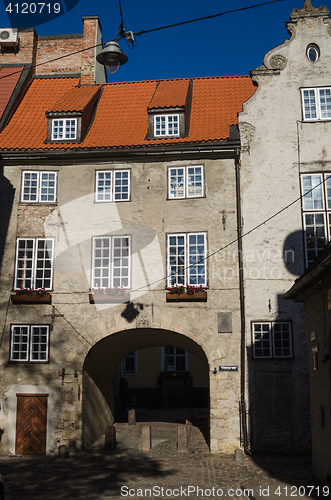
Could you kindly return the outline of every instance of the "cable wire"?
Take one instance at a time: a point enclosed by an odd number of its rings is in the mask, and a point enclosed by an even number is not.
[[[134,34],[135,36],[139,36],[143,34],[183,25],[203,20],[215,18],[227,14],[237,12],[254,8],[286,0],[271,0],[263,3],[236,9],[231,10],[216,14],[182,22],[160,27],[148,30],[143,30]],[[32,68],[51,63],[64,58],[104,45],[101,43],[96,45],[67,54],[44,62],[29,66],[28,68],[24,68],[23,71],[28,71]],[[125,37],[125,29],[124,31],[122,12],[120,0],[119,0],[120,12],[121,17],[121,21],[119,37],[112,41],[117,41]],[[16,74],[21,73],[21,69],[7,75],[1,76],[0,80]]]
[[[188,266],[184,267],[184,271],[201,263],[206,261],[213,256],[227,248],[250,234],[292,206],[299,201],[305,196],[324,183],[329,179],[331,179],[331,175],[328,176],[318,184],[304,194],[300,196],[290,203],[266,219],[262,222],[255,226],[240,237],[233,240],[222,247],[203,258],[197,262]],[[143,286],[130,291],[130,293],[136,292],[153,285],[161,282],[171,277],[173,275],[167,275],[155,281],[147,284]]]
[[[270,0],[272,1],[265,2],[263,3],[236,9],[231,10],[216,14],[212,15],[181,22],[160,27],[148,30],[143,30],[133,34],[136,36],[140,36],[140,35],[152,32],[170,28],[179,26],[187,24],[204,20],[211,19],[227,14],[246,10],[262,6],[281,1],[285,1],[283,0]]]

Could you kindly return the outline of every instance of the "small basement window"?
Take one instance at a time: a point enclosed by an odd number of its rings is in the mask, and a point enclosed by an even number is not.
[[[70,118],[66,119],[52,119],[52,140],[76,140],[77,136],[77,118]]]

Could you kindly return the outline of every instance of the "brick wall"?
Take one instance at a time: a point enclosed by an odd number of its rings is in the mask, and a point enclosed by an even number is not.
[[[20,42],[18,54],[10,53],[0,54],[0,64],[36,64],[35,75],[45,75],[75,73],[82,73],[82,83],[95,83],[95,76],[96,52],[95,48],[82,52],[78,52],[84,49],[96,45],[101,31],[98,16],[83,16],[84,30],[83,34],[55,35],[38,38],[34,29],[19,31],[19,35]],[[72,53],[69,57],[62,57]]]
[[[37,42],[37,36],[35,31],[33,28],[28,30],[20,31],[18,35],[19,39],[19,51],[16,53],[6,53],[0,54],[0,64],[34,64],[35,62]]]
[[[67,38],[59,38],[51,37],[46,39],[42,38],[38,39],[36,75],[42,75],[64,73],[72,73],[81,72],[81,62],[82,54],[78,53],[52,62],[47,63],[47,61],[51,61],[58,58],[74,52],[80,51],[83,47],[83,37]]]

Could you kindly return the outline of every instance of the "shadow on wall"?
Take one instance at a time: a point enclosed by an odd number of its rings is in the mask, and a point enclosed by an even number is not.
[[[258,317],[253,317],[251,323],[246,325],[249,338],[247,355],[249,372],[251,447],[253,453],[310,453],[310,439],[309,376],[307,351],[305,337],[304,312],[302,305],[283,300],[281,295],[292,286],[291,277],[288,281],[283,279],[284,273],[283,264],[293,276],[293,282],[304,270],[303,231],[297,231],[288,235],[284,241],[282,252],[274,261],[273,279],[266,285],[264,303],[260,304]],[[274,294],[278,288],[278,295]]]
[[[284,241],[283,250],[283,260],[288,271],[295,277],[299,277],[304,271],[305,265],[304,267],[305,257],[303,247],[304,240],[303,239],[303,231],[301,230],[289,234]]]
[[[9,224],[13,203],[15,191],[12,185],[8,180],[3,174],[3,167],[0,167],[0,268],[2,268],[2,264],[4,252],[5,245]]]

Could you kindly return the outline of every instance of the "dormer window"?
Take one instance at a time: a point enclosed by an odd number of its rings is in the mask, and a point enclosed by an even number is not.
[[[48,120],[47,137],[45,143],[79,143],[83,141],[89,127],[93,118],[95,108],[100,91],[100,87],[96,85],[85,85],[87,86],[76,87],[72,88],[57,101],[49,111],[46,111],[46,116]]]
[[[192,82],[188,79],[183,80],[169,80],[158,82],[156,85],[155,92],[147,108],[148,118],[148,129],[146,139],[152,140],[169,139],[174,139],[187,137],[189,133],[191,100],[192,94]]]
[[[77,117],[72,119],[52,119],[52,140],[75,140],[77,136]]]
[[[154,116],[154,135],[157,137],[178,136],[180,135],[179,130],[179,114],[170,114],[168,115],[158,115]]]

